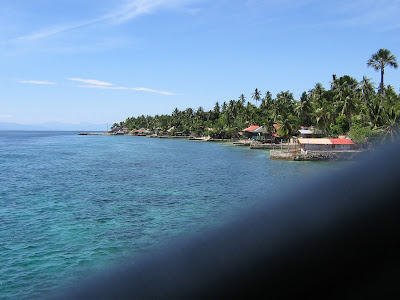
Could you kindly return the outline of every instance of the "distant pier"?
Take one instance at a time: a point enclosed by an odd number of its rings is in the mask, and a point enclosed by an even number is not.
[[[105,135],[105,133],[100,133],[86,132],[79,132],[78,135]]]

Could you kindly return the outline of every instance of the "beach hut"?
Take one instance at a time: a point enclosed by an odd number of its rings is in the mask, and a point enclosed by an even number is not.
[[[262,132],[262,127],[261,127],[257,125],[252,125],[242,130],[244,134],[244,136],[250,139],[254,137],[259,136],[261,135],[260,131],[260,127]]]
[[[140,130],[135,130],[131,132],[131,135],[139,136],[144,134],[145,131],[143,130],[138,129]]]
[[[298,141],[302,151],[345,151],[354,149],[355,143],[350,139],[339,139],[319,138],[299,138]]]

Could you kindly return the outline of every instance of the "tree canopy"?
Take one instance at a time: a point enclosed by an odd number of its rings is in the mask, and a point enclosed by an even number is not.
[[[173,135],[179,132],[198,136],[207,135],[220,138],[236,137],[241,130],[251,125],[263,126],[269,132],[273,131],[273,124],[279,124],[278,134],[283,138],[287,138],[296,133],[300,126],[313,126],[323,131],[326,136],[333,137],[347,134],[357,142],[362,143],[368,141],[393,141],[400,133],[399,123],[400,117],[400,96],[391,85],[383,86],[384,67],[389,66],[397,68],[396,57],[386,49],[381,49],[367,61],[367,65],[381,71],[381,82],[377,91],[373,82],[365,76],[359,81],[355,78],[348,75],[338,77],[333,74],[330,88],[326,89],[321,83],[316,83],[311,89],[303,92],[297,101],[289,90],[280,92],[274,97],[268,90],[263,98],[261,92],[257,87],[250,97],[254,102],[246,101],[245,95],[241,94],[238,99],[215,103],[213,109],[205,110],[202,106],[196,109],[190,108],[183,110],[175,108],[170,115],[164,115],[129,117],[124,122],[116,123],[112,127],[127,127],[132,130],[143,128],[155,131],[168,132]]]

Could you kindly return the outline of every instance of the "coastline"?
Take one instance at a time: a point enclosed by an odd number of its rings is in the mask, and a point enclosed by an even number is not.
[[[101,133],[89,132],[78,132],[78,135],[84,135],[82,136],[92,135],[96,135],[117,136],[122,136],[143,137],[150,138],[171,139],[184,139],[194,141],[198,141],[217,142],[239,142],[242,140],[238,139],[218,139],[201,137],[189,136],[180,136],[158,135],[141,135],[131,134],[111,133],[105,132]]]
[[[98,135],[119,136],[127,136],[166,139],[185,139],[189,141],[210,142],[214,142],[231,143],[232,146],[249,147],[249,149],[264,150],[268,150],[269,154],[268,157],[275,160],[298,161],[334,161],[353,160],[361,154],[365,152],[363,149],[351,150],[323,151],[299,151],[299,144],[266,144],[257,142],[247,139],[215,139],[207,137],[183,136],[156,135],[154,134],[149,135],[141,134],[109,133],[111,132],[96,133],[94,132],[80,132],[77,134],[86,136],[90,135],[100,136]]]

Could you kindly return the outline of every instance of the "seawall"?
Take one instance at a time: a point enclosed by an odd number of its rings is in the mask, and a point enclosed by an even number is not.
[[[299,149],[299,145],[297,144],[265,144],[257,143],[253,143],[251,144],[250,145],[250,149],[275,149],[287,149],[285,150],[289,149],[290,150]]]
[[[270,150],[270,158],[273,159],[289,160],[298,161],[318,161],[341,160],[352,160],[362,152],[357,150],[341,151],[304,151],[306,152],[294,151],[284,152],[277,150]]]

